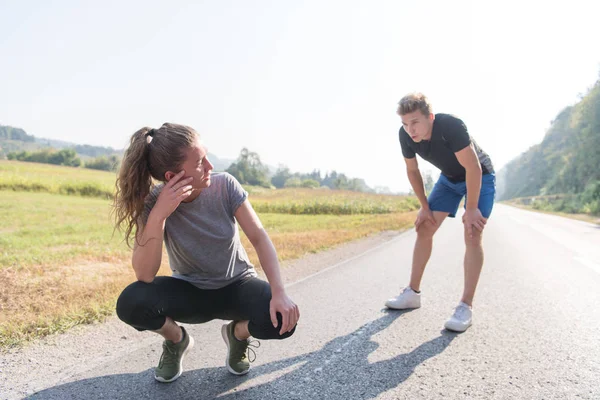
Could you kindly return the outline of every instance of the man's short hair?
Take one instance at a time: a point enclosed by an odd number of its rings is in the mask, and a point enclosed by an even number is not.
[[[432,108],[427,98],[424,94],[420,93],[412,93],[405,96],[399,101],[398,105],[397,114],[401,116],[420,110],[425,116],[429,116],[432,112]]]

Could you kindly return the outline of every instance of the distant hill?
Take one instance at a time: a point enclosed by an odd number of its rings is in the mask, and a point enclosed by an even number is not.
[[[589,201],[595,201],[596,192],[600,186],[600,79],[577,104],[567,107],[558,114],[541,143],[534,146],[508,164],[498,174],[498,197],[502,200],[531,196],[562,194],[577,195],[585,193]]]
[[[0,159],[6,159],[8,153],[26,151],[37,151],[49,148],[53,148],[58,150],[65,149],[74,149],[78,156],[84,160],[104,156],[116,155],[121,159],[124,149],[116,149],[109,147],[95,146],[84,144],[78,144],[70,142],[52,139],[40,138],[28,134],[22,129],[9,126],[0,125]],[[220,158],[213,154],[209,153],[209,159],[213,163],[215,171],[225,171],[231,164],[234,160],[224,158]]]
[[[119,155],[120,158],[123,154],[123,150],[107,147],[95,146],[84,144],[83,145],[74,143],[50,139],[36,138],[36,142],[43,146],[50,147],[57,149],[70,148],[75,150],[78,155],[83,156],[94,158],[102,156],[107,156],[115,154]]]
[[[35,143],[35,137],[29,135],[22,129],[9,126],[4,126],[0,125],[0,159],[6,159],[7,154],[14,151],[26,151],[37,150],[41,148]]]
[[[10,140],[26,142],[35,142],[35,137],[27,134],[23,129],[9,126],[4,126],[0,125],[0,140]]]
[[[215,155],[211,153],[208,153],[208,157],[209,161],[213,164],[214,170],[214,171],[221,172],[225,171],[235,160],[223,158],[220,158]]]
[[[73,149],[82,159],[97,158],[95,157],[115,155],[122,156],[123,150],[119,150],[108,147],[85,145],[51,139],[39,138],[32,135],[28,135],[23,129],[9,126],[0,125],[0,159],[6,159],[7,154],[12,152],[29,151],[37,151],[49,148],[53,148],[58,150],[65,149]]]
[[[87,168],[100,169],[112,169],[116,163],[111,162],[107,164],[106,159],[112,160],[114,155],[118,161],[122,158],[124,150],[108,147],[94,146],[51,139],[39,138],[27,134],[23,129],[0,125],[0,159],[6,159],[9,153],[26,151],[41,156],[36,153],[46,149],[72,149],[81,160],[75,160],[67,165],[79,166],[84,164]],[[297,185],[301,186],[305,180],[311,180],[312,185],[341,189],[370,192],[376,191],[370,188],[363,179],[351,178],[335,171],[330,171],[323,177],[319,171],[314,171],[310,173],[291,173],[288,169],[285,176],[280,176],[279,180],[284,179],[279,187],[283,187],[285,182],[289,178],[297,178]],[[238,160],[222,158],[208,152],[208,157],[217,172],[225,171]],[[270,185],[271,180],[277,173],[279,169],[271,165],[263,164],[265,168],[265,182]],[[388,188],[378,188],[379,193],[390,193]],[[17,160],[41,162],[47,162],[23,158],[16,158]],[[42,155],[44,160],[48,158],[48,152]],[[75,159],[75,155],[70,154],[69,160]]]

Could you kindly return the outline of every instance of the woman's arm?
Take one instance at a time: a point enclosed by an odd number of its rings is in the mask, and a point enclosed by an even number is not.
[[[168,181],[163,188],[151,212],[145,225],[138,224],[143,227],[140,232],[136,232],[136,238],[132,258],[132,265],[138,280],[149,283],[152,282],[159,270],[161,264],[163,239],[166,220],[174,211],[178,207],[181,202],[191,194],[192,188],[190,184],[193,178],[189,177],[185,179],[181,179],[184,175],[185,171],[181,171]]]
[[[245,200],[235,213],[235,217],[244,232],[252,244],[256,251],[261,265],[271,286],[272,296],[270,308],[271,319],[274,327],[277,327],[277,322],[276,313],[279,312],[282,317],[282,323],[280,335],[290,331],[295,327],[300,315],[298,307],[287,295],[281,278],[280,267],[275,248],[272,243],[260,220],[248,200]]]
[[[163,219],[151,212],[149,217],[147,223],[142,229],[136,236],[132,258],[132,265],[136,275],[137,280],[144,282],[151,283],[158,272],[161,264],[162,256],[163,239],[165,223],[166,219]]]

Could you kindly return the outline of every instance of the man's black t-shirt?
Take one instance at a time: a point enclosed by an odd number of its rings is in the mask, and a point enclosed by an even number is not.
[[[418,143],[414,142],[402,126],[399,132],[399,138],[403,155],[406,158],[414,158],[416,154],[440,169],[442,174],[455,182],[465,181],[466,177],[466,172],[464,167],[459,163],[455,153],[463,149],[472,143],[481,164],[483,174],[494,173],[493,165],[489,156],[476,143],[470,136],[466,127],[462,120],[452,115],[439,113],[435,115],[432,132],[431,140],[424,140]]]

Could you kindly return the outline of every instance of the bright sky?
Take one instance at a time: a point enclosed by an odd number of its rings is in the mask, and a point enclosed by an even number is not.
[[[266,164],[285,164],[294,171],[333,170],[364,179],[370,187],[385,186],[397,191],[409,191],[397,135],[401,120],[395,113],[397,101],[409,91],[422,91],[431,99],[435,112],[453,113],[464,120],[474,138],[491,156],[497,169],[542,139],[552,120],[561,109],[576,102],[599,77],[600,61],[597,26],[600,3],[582,0],[533,2],[529,1],[324,1],[99,1],[0,1],[0,124],[17,126],[38,137],[123,148],[134,131],[146,125],[157,127],[167,121],[190,125],[200,132],[210,151],[222,158],[236,158],[243,146],[258,153]]]

